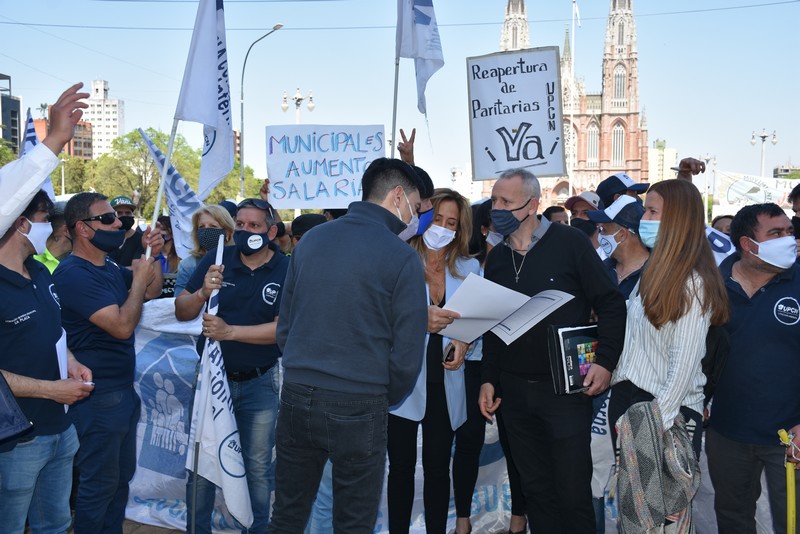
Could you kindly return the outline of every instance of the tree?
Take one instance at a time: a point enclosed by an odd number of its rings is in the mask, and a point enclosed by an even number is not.
[[[17,158],[17,157],[12,148],[4,140],[0,139],[0,167],[12,161]]]
[[[40,118],[44,119],[48,118],[49,104],[45,102],[46,103],[41,103],[37,108],[40,114]]]
[[[61,180],[62,164],[64,168],[65,193],[69,194],[89,190],[91,186],[87,183],[86,172],[87,162],[80,158],[71,157],[65,153],[61,153],[58,158],[63,161],[51,174],[50,177],[56,194],[61,194]]]
[[[790,173],[783,177],[786,179],[800,180],[800,171],[795,171]]]

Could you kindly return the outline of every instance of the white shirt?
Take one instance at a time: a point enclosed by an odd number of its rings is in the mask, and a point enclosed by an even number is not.
[[[692,296],[689,311],[676,321],[669,322],[657,330],[645,315],[638,282],[628,302],[625,341],[623,351],[612,379],[613,384],[626,380],[653,395],[658,403],[662,416],[665,430],[672,426],[681,406],[685,406],[699,413],[703,411],[703,389],[706,379],[702,371],[701,361],[706,351],[706,338],[710,324],[711,310],[703,313],[701,309],[703,280],[695,272],[692,278],[686,282]]]
[[[7,164],[0,169],[0,235],[4,235],[25,209],[59,162],[58,158],[44,143],[40,143],[22,157]]]

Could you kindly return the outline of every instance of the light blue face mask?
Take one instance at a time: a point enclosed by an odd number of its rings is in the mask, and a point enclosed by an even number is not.
[[[656,242],[660,224],[660,220],[641,220],[639,224],[639,229],[638,233],[641,240],[644,245],[651,249],[653,248]]]

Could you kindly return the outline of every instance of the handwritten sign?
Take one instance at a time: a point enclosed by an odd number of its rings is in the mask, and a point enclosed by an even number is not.
[[[467,59],[470,127],[474,180],[496,179],[499,173],[512,168],[525,168],[539,176],[566,176],[564,152],[559,52],[557,47],[544,47],[497,53]]]
[[[271,183],[270,200],[276,208],[346,208],[352,201],[361,200],[361,178],[365,169],[373,160],[385,156],[385,137],[383,125],[285,125],[266,127],[267,170]]]

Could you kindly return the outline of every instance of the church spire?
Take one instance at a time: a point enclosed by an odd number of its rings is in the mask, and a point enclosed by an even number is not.
[[[524,0],[508,0],[500,43],[500,47],[501,51],[516,50],[530,48],[530,37],[527,18],[527,12]]]

